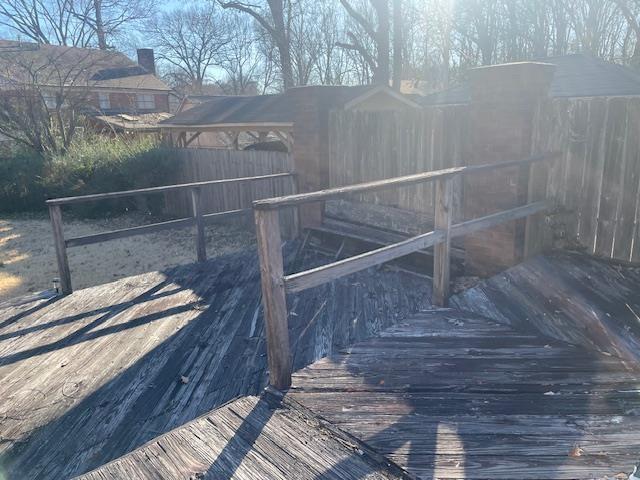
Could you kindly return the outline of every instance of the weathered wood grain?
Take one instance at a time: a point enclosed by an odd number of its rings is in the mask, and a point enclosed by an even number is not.
[[[66,244],[64,236],[62,216],[62,211],[60,205],[49,205],[49,211],[52,228],[57,263],[60,280],[61,293],[66,295],[72,293],[72,287],[70,271],[66,249]]]
[[[304,479],[311,480],[319,478],[341,480],[388,480],[409,478],[401,469],[353,438],[341,433],[294,402],[282,402],[266,392],[262,397],[245,397],[238,399],[162,436],[119,459],[78,478],[85,480],[130,479],[218,479],[259,480],[267,478],[274,480]]]
[[[638,368],[640,357],[640,325],[638,321],[640,309],[640,268],[618,265],[584,255],[558,252],[545,256],[538,256],[512,268],[452,298],[453,304],[460,308],[478,313],[506,324],[539,332],[545,335],[607,353],[629,361],[630,368]]]
[[[381,337],[358,343],[295,373],[288,395],[338,427],[357,437],[419,478],[492,479],[577,479],[610,478],[622,472],[628,475],[637,461],[640,442],[638,411],[640,399],[636,375],[628,370],[621,360],[527,332],[469,313],[451,309],[426,311],[382,332]]]

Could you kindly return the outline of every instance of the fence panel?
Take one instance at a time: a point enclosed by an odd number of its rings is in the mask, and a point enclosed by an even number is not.
[[[640,97],[594,97],[590,98],[554,99],[542,104],[537,112],[531,153],[555,151],[561,152],[561,160],[555,163],[548,177],[548,193],[566,213],[558,216],[567,239],[592,254],[627,261],[640,262]],[[449,167],[465,165],[469,152],[469,123],[466,106],[429,107],[417,112],[333,112],[330,124],[330,186],[339,186]],[[356,200],[395,207],[432,215],[434,207],[433,185],[418,185],[386,192],[377,192],[360,196]],[[462,219],[463,189],[462,182],[454,186],[453,213],[454,221]]]
[[[172,181],[176,183],[185,183],[292,172],[293,162],[290,154],[281,152],[257,151],[237,151],[221,149],[176,149],[173,151],[179,162],[179,166]],[[239,209],[250,208],[252,200],[288,194],[292,192],[291,179],[286,178],[255,182],[250,189],[245,185],[226,185],[202,188],[202,207],[205,214]],[[169,215],[184,216],[191,213],[191,200],[188,195],[179,192],[166,195],[166,210]]]
[[[463,165],[465,146],[466,115],[464,107],[441,107],[412,112],[371,112],[341,111],[332,113],[330,124],[330,153],[329,170],[331,187],[383,179],[449,167]],[[401,208],[433,215],[435,191],[433,185],[425,184],[358,196],[357,200]],[[461,218],[462,182],[456,178],[453,197],[454,218]]]

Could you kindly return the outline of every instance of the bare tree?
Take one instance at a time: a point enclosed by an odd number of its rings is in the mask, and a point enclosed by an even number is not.
[[[93,40],[93,32],[87,24],[78,21],[74,12],[73,0],[3,0],[0,4],[0,24],[19,35],[37,43],[66,45],[67,46],[89,46]]]
[[[8,62],[3,62],[3,70],[0,74],[4,79],[0,100],[0,133],[15,141],[39,152],[52,154],[65,152],[70,146],[81,118],[90,106],[91,98],[87,76],[87,69],[96,63],[89,53],[80,57],[75,56],[72,64],[63,58],[69,51],[63,50],[57,53],[51,51],[47,56],[24,57],[18,52],[3,52],[3,57],[12,56]]]
[[[614,0],[622,13],[630,29],[635,36],[635,46],[629,62],[636,67],[640,67],[640,24],[637,13],[633,12],[638,10],[639,4],[632,0]]]
[[[222,17],[215,4],[210,3],[203,6],[194,6],[177,9],[159,14],[152,18],[147,27],[146,32],[149,40],[156,50],[158,59],[165,62],[175,70],[182,73],[184,78],[199,92],[213,65],[220,65],[224,47],[229,43],[230,39],[226,24],[222,21]]]
[[[244,2],[219,0],[220,5],[224,8],[234,9],[247,14],[254,18],[263,29],[270,35],[278,50],[283,84],[285,89],[291,88],[294,84],[289,33],[289,24],[290,14],[293,7],[291,0],[266,0],[266,8],[264,5],[260,6]]]
[[[105,50],[110,47],[109,40],[122,32],[125,26],[137,24],[150,18],[156,11],[157,4],[156,0],[71,0],[72,11],[77,20],[90,28],[97,40],[98,48]]]
[[[217,82],[221,89],[227,93],[235,95],[247,94],[256,83],[261,69],[265,63],[258,50],[258,38],[251,22],[245,16],[231,14],[226,16],[226,24],[233,33],[230,37],[228,42],[220,53],[219,66],[227,74],[224,79]]]
[[[349,0],[340,0],[340,2],[350,16],[362,29],[375,46],[375,53],[366,47],[362,39],[351,30],[347,34],[349,41],[340,43],[343,48],[355,51],[361,55],[374,72],[374,83],[388,85],[390,77],[390,16],[388,0],[368,0],[374,12],[375,20],[355,9]]]
[[[38,43],[85,47],[97,44],[100,49],[107,49],[109,40],[120,33],[125,27],[148,17],[154,10],[156,0],[3,0],[0,4],[0,24],[19,35]]]

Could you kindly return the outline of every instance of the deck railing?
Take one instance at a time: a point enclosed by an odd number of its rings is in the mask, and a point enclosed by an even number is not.
[[[292,191],[296,191],[295,175],[291,172],[266,175],[226,179],[153,187],[141,189],[53,199],[47,201],[53,230],[61,293],[66,295],[72,292],[72,285],[67,253],[68,248],[99,243],[122,238],[158,232],[163,230],[184,228],[195,226],[196,238],[196,253],[198,262],[206,261],[205,225],[223,218],[250,213],[252,208],[232,210],[214,213],[204,214],[201,199],[201,188],[210,186],[230,184],[251,184],[255,182],[280,178],[290,178]],[[192,212],[192,217],[173,220],[66,239],[63,230],[62,206],[90,202],[154,194],[162,194],[176,191],[189,191],[191,196]]]
[[[525,218],[548,209],[549,205],[546,199],[530,202],[525,205],[479,218],[452,225],[452,182],[456,177],[510,167],[530,167],[530,178],[534,173],[531,169],[533,165],[555,158],[557,154],[535,155],[526,159],[483,165],[451,168],[312,192],[261,200],[253,202],[261,273],[261,282],[267,341],[267,350],[271,385],[279,389],[287,389],[291,383],[292,364],[288,333],[286,294],[300,291],[327,283],[339,278],[392,260],[425,248],[434,247],[433,304],[442,306],[446,304],[449,293],[450,267],[450,245],[451,239],[517,219]],[[436,182],[435,218],[433,231],[421,234],[400,242],[312,269],[288,275],[284,275],[278,209],[339,198],[347,195],[408,186],[426,182]],[[529,227],[527,231],[531,233],[533,229]]]

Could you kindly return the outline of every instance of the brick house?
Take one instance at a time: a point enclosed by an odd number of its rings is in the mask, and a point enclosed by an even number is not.
[[[155,63],[153,49],[139,49],[137,63],[119,52],[82,48],[39,44],[5,40],[0,40],[0,95],[11,95],[31,87],[41,95],[48,109],[53,109],[63,96],[68,97],[70,93],[81,99],[81,108],[84,113],[102,122],[108,122],[121,116],[142,116],[175,110],[178,101],[169,86],[155,75]]]

